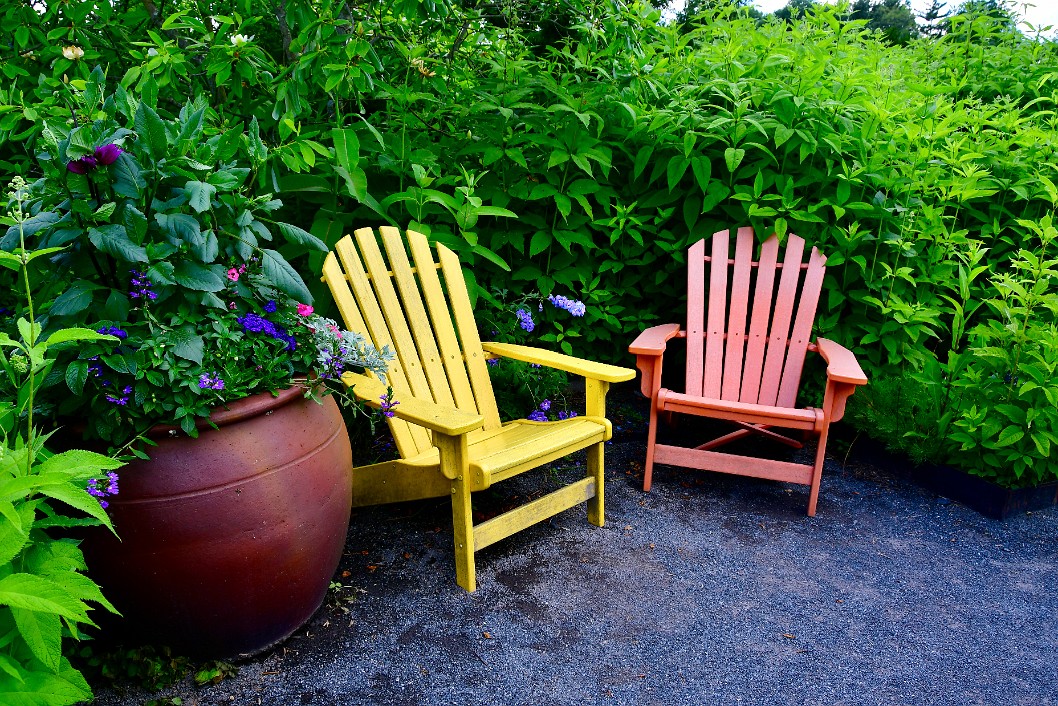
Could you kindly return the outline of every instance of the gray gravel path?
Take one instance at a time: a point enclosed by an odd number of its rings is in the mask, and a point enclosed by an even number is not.
[[[449,507],[437,500],[355,511],[339,580],[345,585],[305,629],[270,654],[241,664],[238,677],[202,689],[185,682],[164,693],[190,704],[303,705],[378,704],[1058,704],[1058,509],[1037,512],[997,522],[876,469],[875,459],[830,460],[825,470],[818,516],[805,518],[806,491],[800,487],[658,467],[652,493],[641,492],[642,424],[626,423],[609,448],[607,527],[593,528],[576,509],[478,553],[479,591],[468,595],[454,584]],[[529,483],[517,479],[481,503],[489,511],[540,484],[539,475]],[[100,692],[100,706],[141,704],[148,695],[129,690]]]

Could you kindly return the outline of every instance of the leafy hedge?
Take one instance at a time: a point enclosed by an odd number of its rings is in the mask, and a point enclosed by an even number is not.
[[[416,227],[455,248],[473,267],[475,293],[491,302],[496,288],[575,296],[588,304],[584,318],[549,322],[545,341],[595,357],[618,360],[637,331],[680,308],[683,252],[690,242],[731,224],[752,223],[762,233],[795,231],[828,253],[830,266],[817,331],[855,347],[876,384],[858,399],[860,422],[920,457],[951,461],[1012,486],[1058,478],[1058,411],[1054,265],[1055,153],[1058,49],[1053,41],[1034,41],[982,17],[955,18],[950,35],[894,48],[827,7],[795,24],[761,23],[735,11],[717,10],[686,26],[662,25],[657,11],[643,3],[573,1],[533,7],[405,0],[360,5],[289,0],[264,15],[251,0],[228,0],[204,18],[193,4],[168,17],[149,15],[150,3],[119,11],[106,2],[49,3],[42,15],[23,5],[0,10],[0,21],[15,29],[0,91],[0,157],[4,169],[27,170],[48,121],[67,121],[72,97],[95,64],[163,112],[176,113],[188,96],[207,95],[218,131],[256,119],[271,157],[259,171],[261,185],[280,194],[292,213],[284,216],[330,244],[352,226],[388,223]],[[311,272],[319,263],[310,255],[300,263]]]

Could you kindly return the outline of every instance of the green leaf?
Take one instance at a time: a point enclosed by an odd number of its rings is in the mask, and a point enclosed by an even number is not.
[[[17,629],[35,657],[51,670],[58,671],[61,657],[61,621],[59,615],[51,613],[17,608],[13,608],[12,613]]]
[[[134,120],[134,127],[139,137],[143,142],[149,154],[156,160],[165,156],[168,148],[168,140],[165,123],[153,109],[148,105],[146,101],[142,101],[137,110]]]
[[[37,502],[21,502],[17,508],[11,501],[0,501],[3,518],[0,522],[0,564],[6,564],[21,552],[29,540],[29,530],[33,528]]]
[[[475,209],[477,216],[491,216],[517,218],[517,214],[505,208],[493,206],[481,206]]]
[[[94,330],[84,328],[72,327],[57,330],[48,337],[46,341],[48,346],[71,341],[89,341],[110,340],[115,341],[119,340],[113,336],[102,334]]]
[[[85,604],[72,596],[52,581],[28,573],[13,573],[0,580],[0,605],[6,605],[15,608],[51,613],[79,622],[88,622]]]
[[[174,281],[181,286],[196,291],[215,292],[223,290],[225,286],[224,279],[213,269],[191,261],[184,260],[177,263],[174,268],[173,275]]]
[[[301,245],[305,247],[323,252],[327,252],[329,248],[323,241],[302,228],[283,222],[277,222],[276,225],[282,235],[289,241]]]
[[[67,706],[92,699],[92,691],[80,673],[71,667],[67,659],[62,657],[60,670],[56,673],[37,671],[23,671],[21,681],[6,675],[0,675],[0,704],[7,706]]]
[[[281,291],[287,294],[299,302],[308,304],[312,304],[312,297],[307,287],[299,274],[293,269],[282,255],[276,251],[268,249],[262,249],[262,271],[265,277],[269,280]]]
[[[88,361],[82,360],[74,360],[68,366],[65,375],[65,380],[70,390],[76,395],[81,395],[87,378]]]
[[[708,191],[711,174],[711,163],[709,159],[702,157],[694,157],[691,161],[691,167],[697,183],[703,194]]]
[[[349,128],[333,128],[331,132],[332,141],[338,163],[349,175],[357,168],[359,161],[359,151],[360,147],[358,137],[355,131]]]
[[[140,194],[146,183],[142,176],[141,169],[133,157],[127,153],[122,153],[114,164],[111,170],[113,176],[112,187],[116,194],[134,199],[139,198]]]
[[[667,167],[667,183],[669,191],[674,190],[690,165],[690,160],[681,155],[675,155],[669,159]]]
[[[510,266],[497,254],[491,250],[479,244],[475,244],[471,249],[472,252],[481,256],[495,264],[505,271],[510,272],[511,270]]]
[[[123,461],[96,452],[80,449],[74,449],[55,454],[34,467],[35,471],[39,474],[59,473],[75,479],[86,479],[106,471],[115,470],[125,465]]]
[[[89,228],[88,234],[91,242],[102,251],[118,259],[130,262],[148,262],[148,256],[145,248],[134,243],[128,238],[124,226],[116,224],[112,224],[98,228]]]
[[[212,198],[218,189],[212,184],[201,181],[187,181],[183,187],[189,198],[189,205],[198,213],[202,213],[210,209],[212,205]]]
[[[534,257],[548,249],[553,241],[553,238],[549,231],[540,230],[535,233],[530,241],[529,256]]]
[[[93,291],[103,289],[98,285],[82,279],[71,284],[68,289],[58,296],[52,304],[49,311],[52,316],[68,316],[82,312],[92,304]]]
[[[1024,436],[1024,429],[1011,425],[1005,428],[1000,434],[995,444],[996,448],[1009,446],[1014,444],[1021,440]]]
[[[734,174],[746,153],[745,149],[737,148],[727,148],[725,151],[725,161],[730,172]]]
[[[249,170],[247,169],[231,169],[211,172],[207,177],[207,182],[215,187],[219,191],[230,191],[236,189],[244,182]]]
[[[200,222],[193,215],[176,213],[171,214],[161,213],[155,213],[155,219],[164,231],[174,238],[177,244],[184,242],[188,243],[195,247],[201,246],[202,240]]]

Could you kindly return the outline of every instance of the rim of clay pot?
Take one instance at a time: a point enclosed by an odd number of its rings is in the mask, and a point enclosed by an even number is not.
[[[295,384],[274,394],[265,391],[227,403],[223,406],[215,408],[206,419],[196,419],[196,428],[200,431],[211,429],[215,425],[219,427],[236,423],[245,419],[251,418],[286,405],[304,396],[307,388],[302,381]],[[177,425],[155,425],[149,429],[146,435],[150,437],[169,436],[174,432],[183,435],[183,430]]]

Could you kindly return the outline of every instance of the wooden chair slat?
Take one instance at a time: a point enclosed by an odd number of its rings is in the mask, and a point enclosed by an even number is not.
[[[497,427],[501,424],[490,377],[487,368],[485,355],[482,347],[461,266],[456,255],[443,244],[437,244],[437,250],[448,295],[471,384],[478,407],[478,413],[485,417],[485,429]]]
[[[813,326],[824,277],[826,259],[814,246],[810,254],[809,264],[801,290],[798,308],[790,338],[785,366],[776,401],[777,406],[794,407]]]
[[[370,334],[357,305],[344,272],[341,268],[334,253],[330,252],[326,256],[322,270],[324,281],[327,285],[343,319],[346,329],[357,333],[370,340]]]
[[[739,400],[740,389],[743,375],[743,362],[746,343],[747,316],[750,291],[751,265],[755,240],[752,228],[742,226],[737,233],[735,255],[731,275],[731,291],[726,344],[723,367],[723,380],[720,397],[726,400]]]
[[[379,305],[360,257],[349,236],[345,236],[334,247],[346,274],[371,340],[379,350],[387,346],[391,349],[395,349],[388,325]],[[399,452],[403,455],[413,456],[431,446],[430,432],[393,417],[387,420]],[[387,364],[387,380],[397,395],[411,393],[411,387],[405,375],[399,359],[395,357]]]
[[[777,267],[778,239],[772,236],[762,246],[757,268],[757,277],[754,290],[753,305],[739,401],[753,403],[758,402],[772,308],[772,301]]]
[[[380,227],[379,231],[388,257],[390,269],[402,301],[404,310],[433,399],[438,405],[455,406],[448,377],[441,361],[441,355],[438,349],[435,335],[422,298],[419,286],[406,252],[404,239],[398,229],[391,227]]]
[[[722,231],[715,234],[712,239],[712,260],[710,264],[709,295],[705,337],[705,352],[703,378],[703,393],[705,397],[720,398],[723,375],[724,353],[724,342],[726,330],[728,270],[727,264],[730,241],[730,231]]]
[[[443,289],[427,239],[422,234],[408,230],[408,240],[423,291],[433,327],[456,407],[464,411],[480,413],[471,386],[464,360],[463,352],[457,338],[447,297]]]
[[[688,305],[686,336],[686,379],[685,386],[688,394],[702,395],[703,391],[705,314],[705,239],[692,244],[688,253]]]
[[[800,271],[799,265],[802,259],[805,243],[803,239],[791,233],[787,239],[784,265],[777,293],[769,336],[758,402],[764,405],[775,405],[783,368],[785,363],[793,310],[796,302]]]

